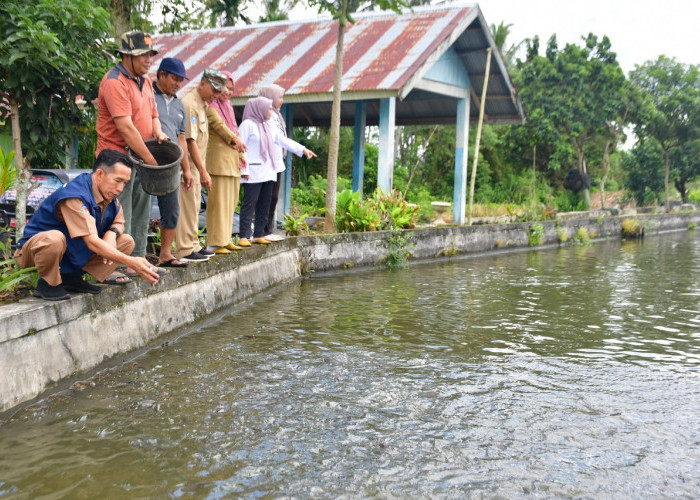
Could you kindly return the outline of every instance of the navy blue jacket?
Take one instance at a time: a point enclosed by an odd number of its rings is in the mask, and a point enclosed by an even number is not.
[[[60,201],[70,198],[79,198],[83,204],[83,208],[95,219],[98,235],[101,239],[107,230],[111,227],[120,207],[115,199],[106,206],[104,216],[93,195],[93,186],[91,173],[87,172],[82,174],[53,193],[43,201],[26,226],[23,236],[18,243],[18,247],[22,246],[26,241],[37,233],[52,230],[60,230],[66,237],[67,249],[60,263],[60,272],[66,274],[79,273],[94,253],[87,246],[82,237],[72,239],[65,223],[56,216],[56,206]]]

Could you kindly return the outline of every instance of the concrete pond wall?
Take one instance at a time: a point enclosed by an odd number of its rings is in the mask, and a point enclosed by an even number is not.
[[[601,217],[541,222],[480,225],[466,227],[442,226],[393,233],[389,231],[295,237],[265,247],[259,246],[182,269],[171,269],[155,287],[139,279],[125,286],[105,286],[99,295],[73,294],[69,301],[52,302],[30,297],[0,307],[0,413],[9,413],[20,404],[30,402],[62,387],[69,381],[114,362],[136,350],[158,344],[158,339],[194,323],[224,308],[240,303],[269,288],[299,278],[307,273],[373,266],[383,267],[390,253],[402,248],[401,240],[408,240],[409,260],[448,259],[494,251],[513,250],[535,250],[542,247],[530,247],[528,238],[533,226],[540,225],[544,235],[544,245],[569,245],[578,230],[583,227],[593,239],[620,238],[623,220],[630,217]],[[647,236],[669,231],[687,230],[700,222],[700,212],[637,216],[633,217],[644,225]],[[560,243],[562,233],[568,235],[567,243]]]

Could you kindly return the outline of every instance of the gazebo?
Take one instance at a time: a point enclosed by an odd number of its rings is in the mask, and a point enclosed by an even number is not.
[[[438,6],[413,8],[402,13],[378,12],[354,15],[355,23],[347,26],[345,35],[341,100],[341,125],[354,126],[353,190],[361,190],[364,167],[364,130],[367,125],[379,125],[378,186],[385,190],[391,190],[394,164],[394,129],[396,125],[431,124],[456,124],[455,178],[453,212],[455,223],[465,223],[467,158],[469,122],[477,120],[486,74],[487,49],[493,49],[484,108],[485,123],[515,124],[524,122],[523,108],[478,4],[449,4]],[[282,111],[289,131],[294,126],[328,126],[330,122],[338,23],[329,17],[300,21],[285,21],[153,36],[160,55],[183,59],[191,80],[179,93],[185,93],[197,83],[204,69],[211,66],[231,71],[236,79],[234,105],[242,105],[265,85],[277,83],[287,90]],[[291,190],[291,168],[286,169],[282,210],[289,211]]]

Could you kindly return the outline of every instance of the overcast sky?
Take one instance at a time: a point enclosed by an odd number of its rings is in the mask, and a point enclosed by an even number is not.
[[[561,48],[566,42],[579,43],[581,36],[591,32],[599,36],[607,35],[611,39],[612,49],[617,53],[620,66],[627,72],[648,60],[654,60],[662,53],[686,64],[700,64],[700,1],[696,0],[588,0],[584,1],[556,0],[483,0],[478,3],[488,24],[512,24],[509,42],[515,42],[538,35],[544,44],[555,32]]]
[[[478,3],[488,24],[512,24],[508,42],[512,44],[539,34],[543,51],[549,37],[555,32],[561,48],[567,42],[579,44],[582,36],[592,32],[600,37],[607,34],[622,68],[626,73],[648,60],[654,60],[662,53],[686,64],[700,64],[700,0],[667,0],[661,1],[637,0],[482,0]],[[299,7],[290,13],[290,19],[303,19],[317,16],[316,11]],[[247,12],[253,15],[254,8]]]

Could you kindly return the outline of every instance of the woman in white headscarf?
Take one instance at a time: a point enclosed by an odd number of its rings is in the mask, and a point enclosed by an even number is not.
[[[308,158],[316,155],[300,144],[282,135],[270,122],[272,103],[271,99],[259,96],[248,101],[244,109],[242,122],[239,128],[239,136],[247,146],[248,177],[241,180],[244,190],[240,215],[240,236],[239,245],[243,247],[251,246],[251,232],[252,234],[252,243],[268,244],[271,242],[264,238],[273,187],[277,177],[277,171],[280,167],[281,159],[275,154],[275,144],[300,156],[304,155]],[[255,218],[254,231],[251,231],[251,224]]]
[[[265,230],[265,239],[272,241],[278,241],[284,238],[282,236],[274,234],[276,213],[276,207],[278,202],[279,192],[285,167],[284,158],[286,155],[283,146],[275,143],[274,147],[277,167],[276,172],[276,179],[272,189],[270,204],[267,223]],[[277,130],[281,136],[286,138],[287,134],[285,122],[280,110],[283,103],[283,97],[286,90],[279,85],[274,84],[263,87],[260,91],[258,95],[272,99],[272,111],[270,119],[273,128]],[[304,152],[307,158],[316,157],[316,154],[305,148]],[[310,155],[306,155],[307,150]]]

